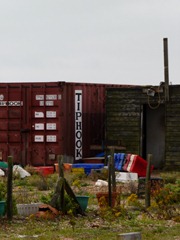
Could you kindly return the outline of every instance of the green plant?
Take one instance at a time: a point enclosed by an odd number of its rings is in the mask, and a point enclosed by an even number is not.
[[[152,190],[152,195],[154,202],[154,204],[152,204],[151,208],[154,208],[159,217],[166,219],[171,219],[177,216],[178,212],[177,213],[176,203],[177,205],[180,201],[180,185],[168,184],[166,186],[161,188],[156,188],[153,192]]]
[[[156,188],[153,192],[152,190],[152,195],[155,201],[160,208],[163,208],[167,206],[171,205],[180,201],[180,186],[175,186],[171,184],[169,184],[162,188]]]
[[[72,215],[76,214],[76,210],[78,206],[74,201],[69,195],[65,194],[65,204],[64,202],[65,207],[64,212],[70,215]]]
[[[54,189],[56,185],[56,183],[58,179],[58,174],[54,173],[55,174],[48,175],[46,178],[46,179],[49,189]]]
[[[81,181],[82,180],[77,178],[72,182],[72,186],[74,191],[76,195],[89,195],[85,189],[88,185],[88,184]]]
[[[7,188],[6,183],[4,180],[0,180],[0,201],[5,200],[7,192]]]
[[[177,172],[164,172],[159,175],[163,178],[164,184],[170,184],[168,183],[172,184],[175,184],[179,176],[179,173]]]
[[[124,219],[129,219],[130,217],[130,215],[124,205],[121,205],[119,204],[114,207],[109,207],[107,203],[103,198],[102,196],[102,201],[103,207],[100,207],[99,212],[99,216],[103,219],[104,219],[110,223]]]
[[[40,200],[40,194],[36,189],[36,194],[34,194],[34,191],[28,186],[18,186],[20,187],[16,187],[13,192],[13,195],[16,200],[16,203],[21,204],[25,204],[35,202],[39,202]]]
[[[41,195],[40,197],[40,201],[46,204],[49,204],[51,200],[53,195],[53,191],[50,192],[46,194]]]
[[[141,201],[139,200],[137,195],[135,194],[130,194],[132,195],[128,196],[127,200],[127,204],[128,206],[132,206],[138,208],[140,210],[144,210],[144,207]]]
[[[47,178],[42,175],[40,175],[40,177],[38,181],[37,182],[37,186],[38,190],[42,191],[47,190],[49,190],[48,181],[47,183]]]
[[[13,212],[13,215],[16,215],[17,213],[17,208],[16,203],[17,205],[16,200],[13,195],[12,202],[13,210],[12,208]]]
[[[34,167],[30,165],[26,165],[24,169],[32,175],[34,175],[38,174]]]
[[[7,179],[0,179],[0,201],[4,201],[6,202],[7,198],[6,200],[7,196]],[[13,194],[12,200],[13,212],[14,216],[17,212],[16,204],[16,200]],[[5,211],[6,213],[6,209],[7,205],[5,202]]]

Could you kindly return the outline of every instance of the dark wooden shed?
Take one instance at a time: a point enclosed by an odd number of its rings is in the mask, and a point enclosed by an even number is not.
[[[169,85],[169,93],[168,100],[165,96],[165,86],[163,84],[159,86],[125,86],[121,88],[108,88],[106,91],[106,107],[105,105],[106,113],[106,143],[108,144],[112,142],[118,145],[125,146],[126,148],[125,152],[139,155],[146,159],[148,154],[153,154],[152,163],[156,169],[161,169],[163,168],[175,170],[180,170],[180,85]]]

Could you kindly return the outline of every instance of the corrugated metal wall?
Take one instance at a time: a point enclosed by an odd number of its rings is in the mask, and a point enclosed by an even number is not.
[[[61,108],[61,103],[62,93],[56,84],[47,85],[49,84],[38,83],[40,84],[0,84],[0,120],[1,124],[0,131],[0,151],[3,160],[6,160],[8,155],[13,155],[14,162],[24,165],[30,164],[35,165],[39,164],[44,165],[49,164],[55,160],[55,155],[62,151],[61,137],[60,134],[62,131],[60,110]]]
[[[104,120],[105,105],[104,100],[105,102],[105,91],[106,85],[90,84],[81,84],[75,83],[77,84],[66,84],[63,95],[64,97],[63,103],[64,103],[65,120],[66,132],[65,136],[69,138],[66,143],[64,147],[64,154],[70,154],[74,156],[75,153],[76,160],[81,159],[83,155],[83,157],[88,157],[92,154],[90,150],[90,146],[96,144],[101,145],[104,140],[104,124],[105,118]],[[78,117],[80,113],[75,109],[78,104],[82,104],[81,105],[81,115],[82,113],[81,119]],[[75,98],[75,94],[78,90],[80,96],[79,103],[77,103],[78,99]],[[82,146],[83,152],[79,152],[79,146]],[[78,137],[80,134],[82,138],[78,142]],[[82,132],[78,134],[78,132],[81,128]],[[75,131],[77,134],[76,140],[75,137]],[[77,119],[74,118],[77,116]],[[78,128],[81,124],[81,127]],[[76,130],[75,128],[77,126]]]

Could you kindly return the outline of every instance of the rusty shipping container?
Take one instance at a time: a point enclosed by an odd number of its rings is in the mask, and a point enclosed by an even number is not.
[[[28,164],[35,166],[44,165],[53,165],[56,160],[57,155],[63,155],[67,156],[66,161],[69,162],[80,160],[84,157],[88,157],[93,156],[94,152],[93,153],[90,146],[95,145],[102,146],[104,139],[105,91],[107,87],[120,87],[120,85],[88,84],[82,83],[53,82],[43,83],[0,83],[0,160],[6,161],[8,155],[12,155],[15,163],[19,163],[24,166]]]

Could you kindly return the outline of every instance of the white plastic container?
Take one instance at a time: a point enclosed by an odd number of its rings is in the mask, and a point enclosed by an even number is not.
[[[138,174],[136,173],[122,172],[118,172],[116,175],[116,182],[122,182],[133,181],[137,181],[138,179]]]
[[[31,216],[29,215],[34,214],[38,212],[39,210],[39,206],[43,203],[32,203],[28,204],[17,204],[17,209],[18,215],[25,216]]]

